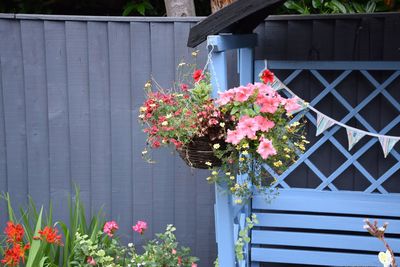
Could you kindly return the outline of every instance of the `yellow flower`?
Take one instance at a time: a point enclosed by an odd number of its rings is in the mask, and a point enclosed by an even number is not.
[[[237,182],[235,185],[235,189],[240,189],[240,186]]]
[[[249,148],[249,144],[248,143],[244,143],[242,146],[242,148],[247,149],[245,148]]]
[[[155,104],[150,104],[149,106],[151,107],[155,107],[157,105]]]
[[[206,179],[207,181],[211,181],[212,179],[212,177],[207,177]]]
[[[167,114],[166,117],[168,119],[172,117],[172,114]]]
[[[287,136],[285,135],[281,138],[284,140],[288,139],[287,138]]]
[[[242,199],[236,199],[235,202],[235,204],[242,204]]]
[[[208,161],[204,163],[208,166],[212,166],[212,163]]]
[[[164,126],[167,126],[168,125],[168,121],[166,121],[162,122],[163,127]]]
[[[287,154],[284,156],[287,158],[291,158],[291,156]]]
[[[142,153],[143,154],[147,154],[149,152],[147,150],[143,150]]]
[[[222,127],[225,127],[225,123],[223,122],[222,122],[218,124]]]
[[[274,162],[273,164],[275,167],[279,167],[283,165],[282,161],[279,160],[279,161]]]
[[[214,144],[213,147],[215,149],[219,149],[220,148],[220,144],[216,143],[218,144]]]
[[[141,107],[140,108],[140,112],[145,112],[147,109],[148,108],[143,106]]]
[[[239,161],[243,162],[244,160],[245,162],[245,158],[241,157],[240,156]]]
[[[232,174],[229,172],[224,173],[228,176],[230,176]]]
[[[145,88],[150,88],[151,87],[151,83],[149,82],[148,81],[145,85]]]
[[[211,174],[215,176],[219,174],[218,173],[217,171],[212,171],[212,173]]]
[[[197,51],[194,51],[190,54],[194,57],[196,57],[198,54],[199,50],[195,50]]]
[[[295,127],[301,124],[297,121],[295,122],[294,122],[289,126],[294,127]]]
[[[243,156],[244,155],[248,155],[248,151],[247,150],[243,150],[245,151],[242,151]]]
[[[284,150],[287,154],[288,153],[292,151],[288,148],[286,147],[285,146]]]
[[[232,193],[233,192],[235,191],[235,187],[231,187],[230,189]]]
[[[142,114],[138,116],[139,118],[143,119],[145,116],[146,115]]]
[[[231,181],[232,180],[235,180],[235,176],[230,176]]]
[[[180,67],[186,65],[186,63],[185,62],[181,62],[181,64],[180,62],[178,66]]]

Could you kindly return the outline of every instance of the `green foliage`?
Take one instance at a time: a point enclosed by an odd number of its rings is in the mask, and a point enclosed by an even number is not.
[[[143,16],[147,15],[149,11],[153,11],[155,9],[154,8],[150,2],[149,0],[143,0],[138,2],[136,1],[131,1],[129,2],[124,6],[122,15],[125,16],[133,15],[138,13],[139,14]]]
[[[240,261],[244,259],[243,249],[245,245],[245,244],[249,244],[251,240],[250,241],[249,231],[253,228],[255,224],[259,224],[257,218],[255,214],[252,214],[251,217],[247,217],[246,220],[246,224],[244,228],[239,232],[239,236],[235,244],[235,248],[236,258],[239,262]]]
[[[361,0],[352,1],[346,0],[300,0],[302,1],[295,0],[286,1],[284,5],[286,9],[281,12],[284,13],[297,13],[306,15],[309,14],[321,14],[340,13],[344,14],[355,13],[371,13],[376,12],[389,11],[395,7],[395,1],[385,1],[390,3],[386,4],[384,0],[367,0],[369,1]],[[396,0],[398,6],[400,3],[400,1]]]

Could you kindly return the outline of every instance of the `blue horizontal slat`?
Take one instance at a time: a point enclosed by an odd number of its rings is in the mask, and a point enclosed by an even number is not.
[[[285,263],[296,264],[314,265],[337,266],[382,266],[379,262],[377,255],[368,255],[349,253],[323,252],[315,251],[292,250],[265,248],[252,248],[252,261],[257,262]]]
[[[363,218],[357,217],[358,218],[351,217],[331,216],[311,215],[295,214],[255,213],[259,222],[256,226],[265,227],[288,228],[307,229],[348,231],[357,232],[367,232],[363,227],[364,223]],[[385,232],[389,234],[400,234],[400,220],[391,220],[369,217],[370,221],[372,222],[376,219],[381,224],[384,222],[388,222],[389,226]]]
[[[400,69],[400,61],[293,61],[271,60],[267,60],[267,68],[276,70],[280,69],[291,70],[298,70],[300,69],[305,70],[396,70]],[[256,77],[265,67],[265,60],[255,60],[255,73]]]
[[[371,217],[389,216],[400,217],[400,194],[380,195],[382,194],[371,194],[360,192],[342,191],[338,192],[320,191],[316,191],[312,189],[282,189],[278,198],[274,199],[271,203],[268,203],[262,194],[255,195],[252,202],[252,209],[269,210],[284,210],[291,211],[314,212],[324,213],[325,212],[343,214],[374,215]]]
[[[382,242],[371,236],[360,236],[352,235],[332,234],[310,233],[296,232],[274,231],[258,230],[252,230],[252,244],[269,245],[294,246],[300,247],[321,248],[340,249],[366,251],[374,251],[378,252],[384,249]],[[400,239],[389,238],[385,238],[395,253],[400,252]],[[300,220],[297,224],[303,224]]]

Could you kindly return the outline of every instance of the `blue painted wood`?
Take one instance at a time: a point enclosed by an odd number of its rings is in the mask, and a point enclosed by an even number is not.
[[[274,231],[254,230],[252,233],[252,244],[269,245],[289,246],[313,248],[323,248],[340,249],[378,252],[384,249],[381,242],[374,237],[370,236],[357,236],[349,234],[337,234],[315,233],[289,232],[272,230]],[[390,245],[394,252],[400,251],[400,240],[392,238],[384,238]],[[360,220],[359,226],[362,227],[362,220]],[[302,224],[302,220],[297,223]]]
[[[323,215],[297,214],[287,214],[282,212],[274,211],[274,213],[271,212],[267,213],[255,213],[259,222],[256,227],[290,228],[303,229],[328,230],[359,232],[366,233],[362,226],[363,222],[363,218],[359,217],[345,217],[337,215],[336,216],[332,215],[328,216]],[[384,221],[389,223],[390,227],[386,231],[387,234],[393,234],[400,233],[400,220],[386,219],[375,217],[369,217],[370,221],[378,220],[380,222]]]
[[[209,46],[213,46],[215,52],[221,52],[234,49],[243,48],[252,48],[256,46],[257,44],[257,36],[256,34],[252,34],[234,35],[227,34],[225,35],[212,35],[208,36],[207,41],[207,45]]]
[[[258,210],[278,210],[325,213],[332,213],[371,216],[389,216],[400,217],[400,194],[392,194],[388,195],[378,194],[370,194],[362,192],[341,191],[337,192],[321,191],[317,191],[313,189],[289,189],[285,190],[281,190],[279,197],[269,204],[263,195],[255,195],[252,202],[252,208]]]
[[[375,70],[398,70],[400,63],[399,61],[295,61],[273,60],[268,60],[268,68],[277,70],[284,69],[282,70],[291,69],[316,70]],[[265,64],[263,60],[255,60],[255,70],[262,70]]]
[[[283,262],[291,264],[302,264],[307,266],[314,265],[339,266],[381,266],[379,261],[377,255],[360,254],[350,253],[327,252],[296,250],[291,250],[268,248],[251,248],[252,260],[259,262],[281,263]]]

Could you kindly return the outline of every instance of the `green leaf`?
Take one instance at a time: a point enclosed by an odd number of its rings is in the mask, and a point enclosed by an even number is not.
[[[333,6],[337,8],[339,11],[339,12],[344,14],[348,13],[345,6],[340,2],[337,0],[332,0],[331,2]]]
[[[236,107],[233,107],[230,113],[232,115],[236,114],[238,112],[239,108],[240,107],[234,106]]]
[[[317,9],[318,7],[319,9],[322,5],[323,0],[312,0],[312,6]]]
[[[31,244],[31,248],[30,248],[27,262],[26,267],[35,267],[37,266],[37,262],[40,260],[41,256],[40,253],[41,255],[40,247],[41,249],[41,240],[33,240]],[[34,233],[34,236],[36,236],[40,233],[38,233],[41,228],[42,222],[42,218],[43,208],[42,206],[39,214]]]
[[[358,3],[354,2],[352,3],[353,7],[357,13],[364,13],[366,12],[364,7]]]
[[[366,8],[366,12],[368,13],[372,13],[374,12],[376,8],[376,4],[375,2],[370,0],[367,4]]]

